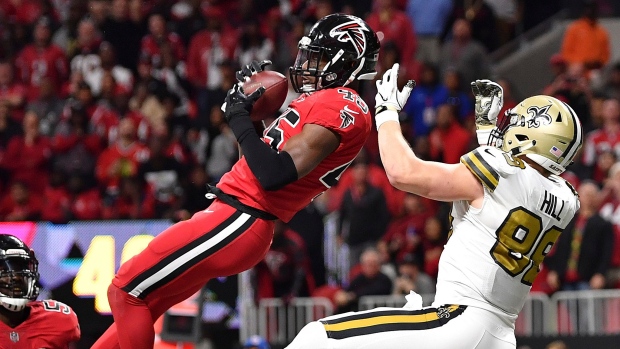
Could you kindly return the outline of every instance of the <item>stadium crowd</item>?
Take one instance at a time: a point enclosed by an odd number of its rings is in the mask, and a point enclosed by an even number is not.
[[[504,111],[516,106],[508,79],[493,77],[488,53],[516,36],[518,22],[525,30],[546,18],[534,10],[538,1],[517,1],[520,11],[499,11],[498,1],[422,0],[257,1],[247,0],[9,0],[0,2],[0,219],[4,221],[42,220],[57,223],[79,220],[164,218],[179,221],[208,206],[206,183],[216,183],[238,158],[236,140],[219,110],[227,91],[235,82],[235,71],[254,60],[273,60],[271,68],[286,74],[297,53],[297,41],[317,19],[339,10],[365,19],[381,38],[378,77],[395,62],[401,62],[401,80],[415,79],[417,83],[402,116],[403,128],[419,157],[451,163],[476,146],[473,103],[469,82],[478,78],[495,78],[504,88]],[[380,165],[376,132],[338,184],[285,226],[279,226],[270,252],[256,269],[259,297],[292,297],[326,292],[345,311],[358,297],[369,294],[402,294],[413,288],[421,293],[432,293],[438,260],[450,229],[449,206],[393,189]],[[572,105],[584,123],[588,135],[581,158],[565,175],[586,201],[571,230],[566,232],[533,288],[547,292],[563,289],[620,287],[620,63],[610,62],[608,34],[596,23],[596,13],[585,13],[566,34],[563,49],[549,59],[555,78],[543,91]],[[339,212],[338,245],[348,246],[351,274],[339,288],[327,290],[322,251],[323,216],[332,212]],[[570,48],[579,46],[579,33],[591,30],[598,39],[588,42],[588,52],[600,52],[599,56],[576,55]],[[374,82],[362,85],[361,95],[370,102],[375,93]],[[287,101],[297,97],[291,88]]]

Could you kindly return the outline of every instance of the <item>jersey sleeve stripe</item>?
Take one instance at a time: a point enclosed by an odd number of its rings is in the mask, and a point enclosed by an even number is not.
[[[495,190],[499,182],[499,175],[478,152],[479,151],[475,150],[465,155],[461,158],[461,162],[488,188],[491,192]]]
[[[341,339],[383,332],[409,330],[425,330],[442,326],[449,321],[463,313],[467,306],[451,305],[447,305],[439,308],[429,308],[418,310],[397,309],[388,311],[374,310],[363,313],[354,314],[351,316],[346,316],[335,319],[321,320],[324,327],[329,338],[336,339]]]

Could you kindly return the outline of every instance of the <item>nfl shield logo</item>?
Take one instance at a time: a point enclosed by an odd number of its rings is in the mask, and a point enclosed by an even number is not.
[[[19,334],[16,332],[11,332],[10,335],[10,340],[15,343],[19,341]]]

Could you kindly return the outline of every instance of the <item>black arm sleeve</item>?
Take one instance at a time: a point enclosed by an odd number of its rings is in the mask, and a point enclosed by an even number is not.
[[[298,179],[298,175],[297,170],[291,156],[286,152],[277,152],[262,141],[259,137],[249,117],[235,117],[230,120],[229,124],[239,143],[250,169],[264,189],[270,191],[277,190]]]

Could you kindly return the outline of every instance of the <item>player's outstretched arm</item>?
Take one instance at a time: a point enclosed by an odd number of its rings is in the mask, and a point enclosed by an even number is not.
[[[376,114],[380,155],[387,175],[392,185],[401,190],[413,193],[436,200],[446,201],[465,200],[471,201],[483,197],[484,192],[481,184],[471,172],[462,164],[446,164],[421,160],[416,156],[403,136],[398,119],[398,113],[404,105],[412,89],[412,84],[399,91],[396,84],[399,65],[395,64],[393,68],[388,70],[384,75],[382,80],[377,81]]]

